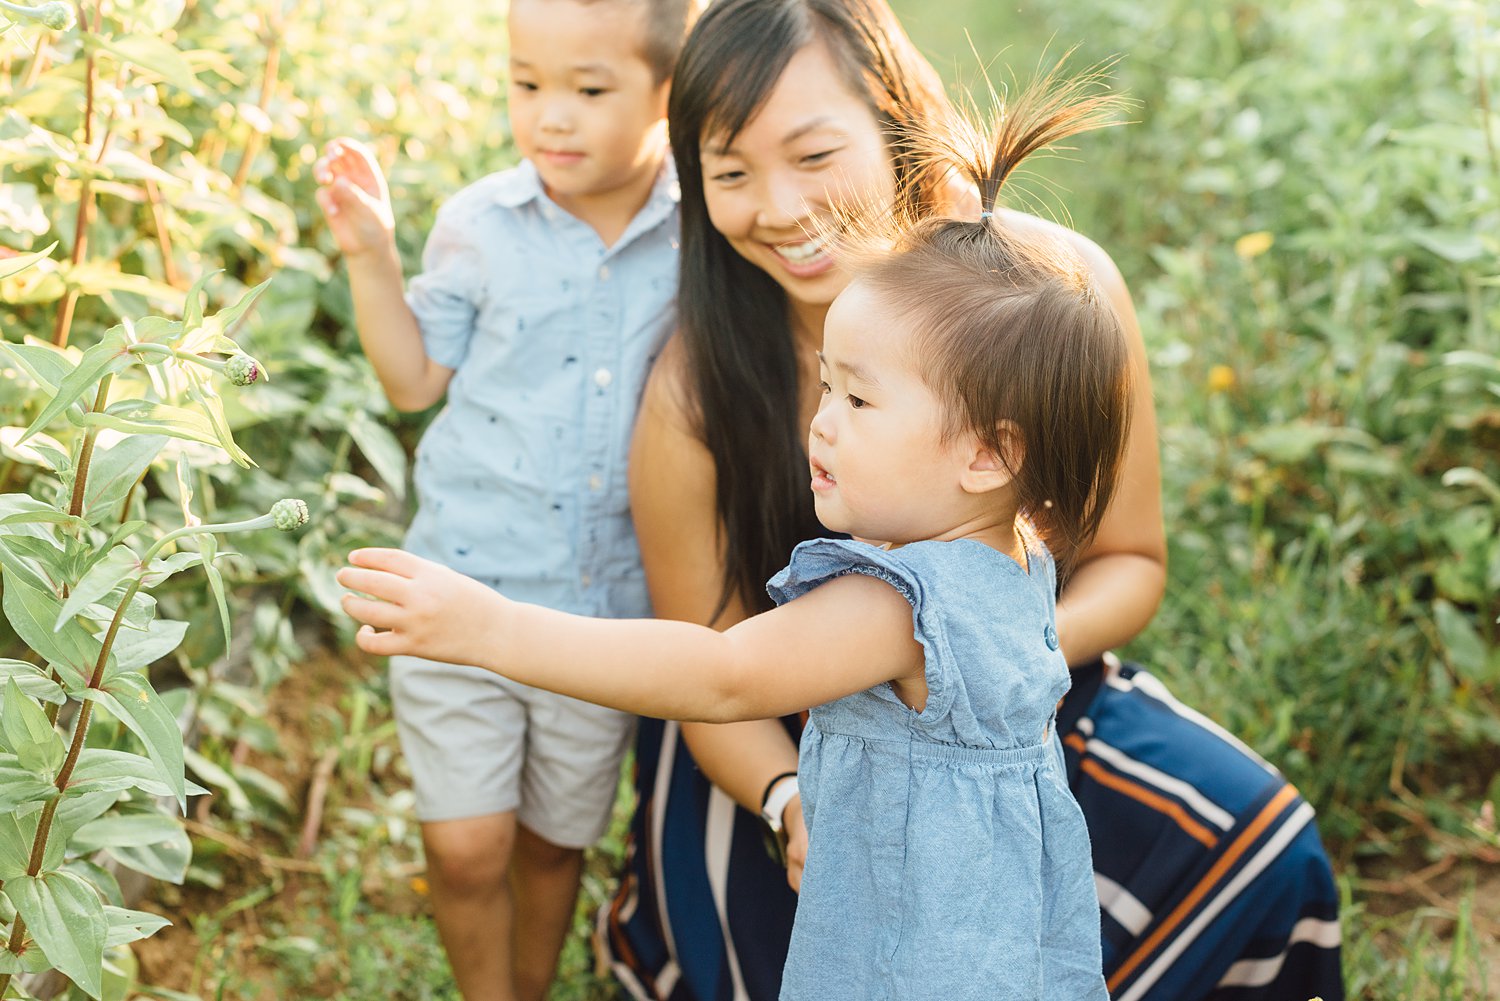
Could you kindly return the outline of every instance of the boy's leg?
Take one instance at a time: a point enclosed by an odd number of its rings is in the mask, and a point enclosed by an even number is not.
[[[427,861],[435,921],[465,1001],[513,1001],[511,943],[512,904],[508,874],[516,841],[516,810],[521,800],[520,777],[526,741],[526,709],[511,683],[488,671],[396,656],[390,662],[391,691],[404,755],[412,774]]]
[[[423,823],[422,828],[434,918],[456,982],[465,1001],[513,1001],[518,995],[513,990],[512,920],[515,912],[508,875],[518,834],[514,811],[482,817]]]
[[[517,919],[512,936],[518,1001],[542,1001],[554,976],[558,957],[569,932],[576,903],[584,851],[606,832],[620,782],[620,765],[634,732],[634,716],[531,688],[516,696],[525,701],[527,713],[527,749],[521,777],[521,794],[512,875]]]
[[[516,1001],[543,1001],[556,972],[557,961],[570,929],[576,903],[584,857],[583,849],[556,846],[522,824],[516,825],[511,882],[514,913],[525,916],[510,928]]]

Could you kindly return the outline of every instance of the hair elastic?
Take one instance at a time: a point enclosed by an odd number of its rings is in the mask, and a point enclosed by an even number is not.
[[[994,213],[990,210],[986,209],[981,211],[979,218],[980,222],[983,222],[989,219],[993,218]]]

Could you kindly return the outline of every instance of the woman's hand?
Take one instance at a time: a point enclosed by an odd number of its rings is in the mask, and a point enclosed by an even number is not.
[[[340,250],[349,258],[357,258],[373,252],[394,252],[394,218],[386,182],[372,151],[363,144],[351,139],[342,138],[329,141],[322,157],[314,163],[313,174],[319,186],[316,197]]]
[[[345,611],[363,624],[356,635],[357,645],[364,651],[378,656],[411,655],[458,664],[475,664],[483,651],[474,649],[482,635],[492,635],[497,616],[511,603],[484,585],[449,568],[399,550],[372,548],[350,552],[350,566],[337,571],[338,583],[356,593],[343,596],[342,605]]]
[[[808,839],[800,794],[789,801],[783,815],[784,830],[787,836],[786,850],[787,876],[788,883],[794,891],[800,893],[800,886],[807,855]]]

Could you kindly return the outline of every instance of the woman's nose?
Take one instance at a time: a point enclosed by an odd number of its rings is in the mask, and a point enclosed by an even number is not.
[[[806,220],[809,214],[808,201],[801,187],[787,179],[771,177],[764,186],[756,221],[758,226],[765,229],[781,230],[797,228]]]

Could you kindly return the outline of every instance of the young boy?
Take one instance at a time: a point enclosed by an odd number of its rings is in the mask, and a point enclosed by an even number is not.
[[[627,505],[625,469],[632,422],[650,360],[670,330],[676,279],[677,193],[664,138],[670,68],[702,0],[513,0],[509,17],[511,130],[524,161],[461,190],[442,207],[405,298],[386,183],[368,150],[351,140],[335,140],[317,166],[318,200],[347,262],[361,341],[394,407],[419,411],[448,396],[419,446],[414,476],[419,504],[405,547],[532,602],[586,615],[641,618],[650,608]],[[391,661],[391,685],[403,749],[413,771],[437,925],[466,1001],[541,1001],[572,919],[584,849],[607,827],[632,718],[503,680],[489,672],[402,657]]]

